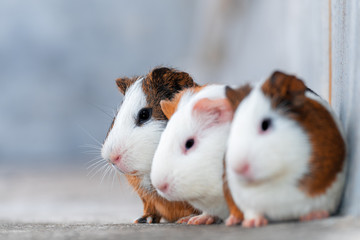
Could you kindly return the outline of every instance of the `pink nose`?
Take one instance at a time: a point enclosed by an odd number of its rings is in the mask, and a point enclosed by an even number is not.
[[[250,170],[250,166],[249,163],[245,163],[241,165],[240,165],[235,168],[235,172],[242,175],[246,175],[248,174]]]
[[[121,160],[121,156],[119,155],[111,155],[110,157],[110,161],[114,164],[116,164],[120,162]]]
[[[158,190],[164,193],[166,193],[169,188],[169,184],[165,182],[166,183],[162,183],[158,186],[157,187]]]

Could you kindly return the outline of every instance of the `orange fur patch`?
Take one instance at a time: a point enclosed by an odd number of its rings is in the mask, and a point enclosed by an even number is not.
[[[208,85],[204,85],[202,86],[196,86],[189,88],[183,90],[176,94],[173,99],[169,100],[163,100],[160,102],[161,108],[167,118],[170,119],[177,109],[177,107],[181,99],[185,92],[187,92],[191,91],[192,93],[196,93],[200,91],[202,89]]]
[[[238,208],[234,201],[229,188],[228,185],[226,173],[226,164],[224,159],[223,163],[224,167],[223,178],[223,190],[224,196],[228,206],[230,214],[237,218],[239,220],[243,220],[244,218],[243,212]]]
[[[272,107],[288,117],[294,119],[304,130],[307,133],[311,143],[312,151],[309,161],[309,172],[305,174],[298,184],[300,189],[307,193],[310,196],[317,196],[323,194],[332,184],[336,179],[338,173],[341,172],[344,165],[346,149],[344,140],[333,118],[326,108],[316,101],[305,96],[306,86],[302,81],[294,76],[284,74],[276,71],[262,86],[262,90],[266,96],[270,97],[272,103]]]
[[[162,217],[170,222],[174,222],[183,217],[188,216],[192,214],[199,214],[200,212],[192,207],[191,205],[186,202],[175,202],[169,201],[162,197],[154,190],[150,192],[140,187],[141,180],[138,176],[130,175],[125,175],[129,183],[134,189],[137,193],[143,202],[144,210],[143,216],[141,216],[145,218],[150,217],[156,220],[152,223],[158,223]]]

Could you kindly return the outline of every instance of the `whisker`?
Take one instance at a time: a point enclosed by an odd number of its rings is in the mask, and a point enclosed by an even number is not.
[[[105,177],[111,168],[111,166],[109,165],[104,172],[100,182],[100,186],[101,185]]]
[[[123,186],[121,180],[121,176],[119,172],[115,169],[116,171],[115,170],[116,176],[118,179],[118,183],[119,181],[121,188]]]
[[[102,143],[99,141],[87,131],[79,124],[78,123],[78,127],[86,134],[91,138],[97,143],[101,146],[102,146]]]
[[[85,164],[90,164],[95,161],[103,159],[101,156],[99,156],[95,158],[90,160],[90,161]]]
[[[115,177],[116,175],[116,170],[114,166],[112,166],[112,174],[113,172],[112,177],[112,184],[111,189],[113,189]]]
[[[94,150],[90,150],[86,151],[82,151],[81,153],[91,155],[95,154],[99,154],[100,153],[97,149],[96,151]]]
[[[95,169],[98,167],[100,167],[102,165],[106,164],[106,162],[102,161],[99,160],[99,161],[93,164],[93,166],[90,166],[86,169],[91,171],[88,173],[90,173]]]
[[[103,161],[103,159],[99,157],[97,158],[96,158],[84,164],[84,168],[87,170],[94,165],[101,162],[102,159]]]
[[[79,148],[85,148],[96,149],[100,149],[101,151],[101,146],[92,144],[83,144],[85,145],[80,145]]]
[[[88,170],[94,166],[100,164],[100,163],[104,163],[104,161],[107,162],[105,160],[101,159],[98,160],[94,163],[93,163],[86,168]]]
[[[102,164],[97,165],[99,166],[93,167],[95,168],[91,170],[88,175],[89,175],[95,170],[96,170],[97,167],[99,167],[97,171],[94,173],[93,174],[90,178],[91,180],[95,175],[96,177],[97,173],[104,169],[107,165],[107,163],[101,163],[104,165],[100,166]]]
[[[102,112],[103,113],[111,119],[113,119],[113,117],[99,106],[98,105],[93,103],[88,103],[91,105]]]

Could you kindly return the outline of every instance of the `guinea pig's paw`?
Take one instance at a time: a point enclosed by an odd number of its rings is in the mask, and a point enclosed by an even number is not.
[[[186,223],[184,224],[188,223],[188,221],[193,217],[198,215],[192,214],[191,215],[181,218],[175,222],[178,224],[183,224]]]
[[[242,223],[242,226],[246,228],[248,228],[259,227],[264,226],[268,224],[268,220],[264,217],[263,216],[259,216],[255,218],[245,219],[244,220]]]
[[[161,217],[161,216],[156,215],[152,215],[151,218],[150,222],[148,223],[153,224],[160,223]]]
[[[321,210],[316,211],[310,212],[310,213],[300,217],[300,221],[304,221],[317,220],[321,219],[326,218],[329,216],[329,212],[327,211]]]
[[[197,216],[191,217],[187,223],[190,225],[207,225],[211,224],[216,223],[217,218],[213,216],[205,214],[202,214]]]
[[[147,221],[147,217],[141,217],[137,219],[133,222],[136,224],[140,224],[149,223]]]
[[[230,215],[227,219],[225,223],[227,227],[228,226],[232,226],[240,224],[242,221],[242,219],[238,218],[234,215]]]

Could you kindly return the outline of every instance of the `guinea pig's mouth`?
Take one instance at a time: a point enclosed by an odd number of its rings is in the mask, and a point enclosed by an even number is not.
[[[246,184],[245,185],[252,187],[254,187],[266,184],[271,183],[280,179],[284,176],[286,175],[286,171],[284,168],[276,173],[269,176],[264,177],[244,176],[243,176],[237,179],[242,182]]]
[[[130,171],[125,171],[123,170],[115,164],[112,164],[115,166],[116,170],[123,174],[128,175],[137,175],[138,171],[136,170],[132,171],[128,172]]]

